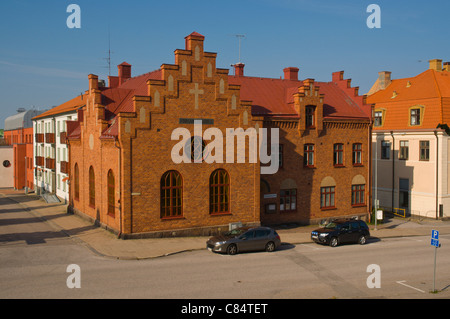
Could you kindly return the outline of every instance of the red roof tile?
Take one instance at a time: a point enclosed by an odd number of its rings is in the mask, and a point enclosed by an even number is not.
[[[241,76],[229,76],[229,84],[240,85],[240,99],[252,101],[252,115],[277,116],[286,116],[299,117],[294,108],[294,99],[293,94],[299,91],[297,89],[303,85],[303,81]],[[315,82],[315,86],[319,86],[319,93],[324,95],[324,118],[347,118],[369,118],[363,109],[362,100],[358,101],[355,97],[351,97],[334,82]]]

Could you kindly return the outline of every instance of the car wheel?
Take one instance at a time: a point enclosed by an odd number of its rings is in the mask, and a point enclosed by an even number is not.
[[[336,247],[338,245],[338,241],[337,237],[333,237],[330,239],[330,243],[329,243],[331,247]]]
[[[274,242],[271,241],[267,243],[265,247],[265,251],[268,252],[273,252],[275,250],[275,246]]]
[[[235,255],[237,252],[237,246],[234,244],[230,244],[227,248],[227,253],[230,255]]]
[[[358,243],[362,245],[366,244],[367,240],[366,236],[363,235],[359,237],[358,242]]]

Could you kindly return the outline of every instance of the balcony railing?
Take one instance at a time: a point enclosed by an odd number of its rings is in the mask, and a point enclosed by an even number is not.
[[[60,164],[60,169],[61,173],[69,174],[68,173],[69,167],[69,163],[65,161],[61,161]]]
[[[45,133],[45,142],[48,143],[55,143],[55,133]]]
[[[60,143],[63,144],[67,144],[67,132],[61,132],[60,135]]]
[[[44,143],[44,134],[42,133],[36,133],[35,135],[35,139],[36,143]]]
[[[44,166],[44,157],[40,156],[36,156],[36,166]]]
[[[51,169],[54,170],[55,168],[55,159],[51,158],[46,158],[45,161],[45,166],[47,169]]]

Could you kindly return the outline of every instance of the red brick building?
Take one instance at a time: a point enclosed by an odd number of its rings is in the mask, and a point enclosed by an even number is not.
[[[343,80],[343,72],[334,73],[332,82],[318,83],[311,79],[301,81],[297,79],[298,68],[285,69],[285,79],[256,78],[244,76],[244,64],[236,64],[234,77],[228,74],[229,70],[216,67],[216,53],[204,52],[204,36],[195,32],[186,37],[186,49],[175,49],[175,64],[162,64],[158,70],[135,77],[131,77],[131,65],[124,63],[118,66],[118,77],[109,77],[107,87],[101,87],[97,76],[89,74],[89,89],[86,93],[86,106],[79,110],[77,122],[67,122],[70,160],[70,208],[89,217],[124,237],[208,234],[218,229],[225,230],[232,223],[254,224],[267,223],[304,222],[334,216],[365,216],[369,210],[370,158],[368,143],[370,135],[370,106],[365,105],[363,97],[358,96],[357,88],[350,88],[350,80]],[[208,149],[212,143],[218,143],[227,157],[231,145],[226,142],[230,129],[279,128],[281,168],[275,174],[261,175],[260,159],[252,160],[250,151],[245,153],[245,159],[238,162],[238,145],[233,145],[233,161],[208,161],[217,156],[218,148],[202,158],[196,158],[194,152],[188,162],[174,162],[174,156],[196,148]],[[213,128],[223,136],[223,143],[207,134]],[[196,119],[202,123],[200,132],[193,124]],[[245,143],[246,150],[250,150],[252,145],[249,138]],[[180,129],[189,136],[173,134]]]

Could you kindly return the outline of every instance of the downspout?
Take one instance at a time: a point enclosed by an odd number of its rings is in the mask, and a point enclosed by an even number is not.
[[[114,145],[119,151],[119,168],[118,172],[119,186],[119,230],[118,237],[119,239],[122,235],[122,206],[121,208],[122,200],[122,194],[121,175],[121,147],[116,145],[117,139],[114,140]]]
[[[392,214],[394,211],[394,200],[395,182],[395,141],[393,133],[393,131],[391,131],[392,141],[392,200],[392,205],[391,210],[392,208]]]
[[[439,142],[438,138],[437,131],[434,131],[434,134],[436,138],[436,199],[435,197],[436,204],[435,202],[436,208],[436,220],[438,220],[439,213],[438,209],[439,205],[438,196],[438,175],[439,177],[438,170],[438,164],[439,146],[438,142]]]
[[[372,129],[373,121],[371,116],[371,118],[368,127],[368,167],[367,171],[368,181],[367,186],[366,186],[369,192],[368,193],[367,199],[368,207],[368,216],[369,222],[371,218],[372,206],[372,198],[373,200],[372,193],[372,173],[371,175],[372,169]],[[376,211],[375,213],[375,219],[376,217]]]

